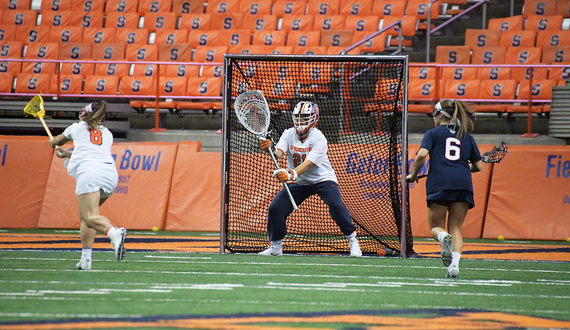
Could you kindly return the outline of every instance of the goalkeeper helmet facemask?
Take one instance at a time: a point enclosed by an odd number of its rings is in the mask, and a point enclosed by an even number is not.
[[[319,110],[317,104],[309,101],[302,101],[297,104],[294,109],[292,116],[294,125],[298,135],[300,141],[304,141],[307,137],[311,129],[316,126],[319,118]]]

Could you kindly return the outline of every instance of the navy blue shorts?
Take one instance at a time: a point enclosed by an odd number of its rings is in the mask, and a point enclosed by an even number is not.
[[[473,208],[475,206],[473,194],[470,190],[443,190],[432,193],[427,194],[427,202],[428,208],[431,203],[433,203],[450,207],[452,202],[464,202],[470,204],[469,209]]]

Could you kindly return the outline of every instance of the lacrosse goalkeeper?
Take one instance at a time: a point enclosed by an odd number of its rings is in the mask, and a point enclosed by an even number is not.
[[[299,205],[306,199],[313,195],[317,194],[329,208],[330,214],[341,230],[348,238],[350,250],[350,256],[358,257],[362,255],[356,236],[356,228],[352,221],[348,210],[342,201],[336,175],[327,156],[328,145],[325,136],[315,127],[319,118],[319,110],[316,103],[305,101],[301,101],[295,107],[292,114],[294,127],[287,129],[282,135],[275,148],[275,156],[277,160],[287,153],[287,160],[288,168],[275,170],[272,175],[281,182],[286,182],[297,205]],[[275,196],[269,207],[267,227],[271,245],[259,255],[274,256],[282,255],[282,240],[287,233],[286,219],[293,211],[293,207],[285,190],[281,189]],[[271,139],[260,139],[261,150],[268,151],[271,147]]]
[[[479,172],[482,168],[481,154],[475,141],[469,133],[473,130],[473,111],[462,102],[457,100],[442,100],[435,105],[432,116],[436,128],[426,131],[416,156],[412,170],[405,180],[409,182],[416,181],[418,172],[423,166],[428,155],[430,156],[430,167],[426,182],[426,188],[428,212],[428,221],[433,238],[442,243],[441,256],[443,264],[448,267],[447,272],[447,277],[457,278],[459,274],[459,262],[463,247],[463,240],[461,232],[462,226],[467,214],[468,210],[474,207],[473,187],[472,183],[471,172]],[[446,231],[446,219],[448,231]]]
[[[114,160],[111,154],[111,148],[113,141],[113,134],[102,124],[106,114],[107,103],[103,101],[97,101],[85,106],[79,114],[79,122],[73,124],[66,128],[64,132],[50,140],[49,144],[54,148],[63,145],[69,141],[73,141],[74,146],[73,151],[59,148],[57,155],[61,158],[68,157],[70,158],[67,168],[67,173],[76,179],[76,192],[80,218],[80,234],[82,246],[82,253],[80,261],[76,265],[77,270],[90,270],[92,266],[92,249],[97,232],[105,233],[110,239],[115,251],[115,256],[118,261],[123,259],[125,251],[124,242],[127,232],[125,228],[114,227],[108,219],[99,213],[99,208],[113,193],[118,181],[118,175]]]

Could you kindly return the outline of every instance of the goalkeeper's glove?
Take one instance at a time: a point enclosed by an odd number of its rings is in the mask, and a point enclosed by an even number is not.
[[[293,181],[297,180],[298,176],[296,171],[293,169],[278,169],[273,172],[273,176],[277,178],[280,182]]]
[[[272,144],[271,139],[267,139],[262,137],[260,137],[260,146],[262,150],[266,152],[270,151],[271,145]]]

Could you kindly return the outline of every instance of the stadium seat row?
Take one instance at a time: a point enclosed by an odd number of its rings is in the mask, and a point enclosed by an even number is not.
[[[468,67],[462,66],[460,67],[445,67],[441,69],[439,78],[445,80],[507,80],[511,79],[519,82],[529,80],[531,75],[530,68],[494,67]],[[545,79],[562,80],[568,80],[570,77],[570,62],[567,67],[532,67],[533,79],[541,80]],[[436,79],[436,67],[431,67],[412,66],[409,70],[409,75],[411,79]]]
[[[486,29],[467,29],[465,33],[465,45],[472,48],[481,47],[493,47],[497,46],[514,47],[529,47],[560,46],[570,45],[570,30],[546,30],[537,32],[530,30],[507,30],[503,31]]]
[[[436,49],[436,62],[447,64],[545,64],[557,64],[570,62],[570,46],[555,46],[533,47],[506,47],[502,46],[488,47],[478,47],[471,49],[471,46],[438,46]]]

